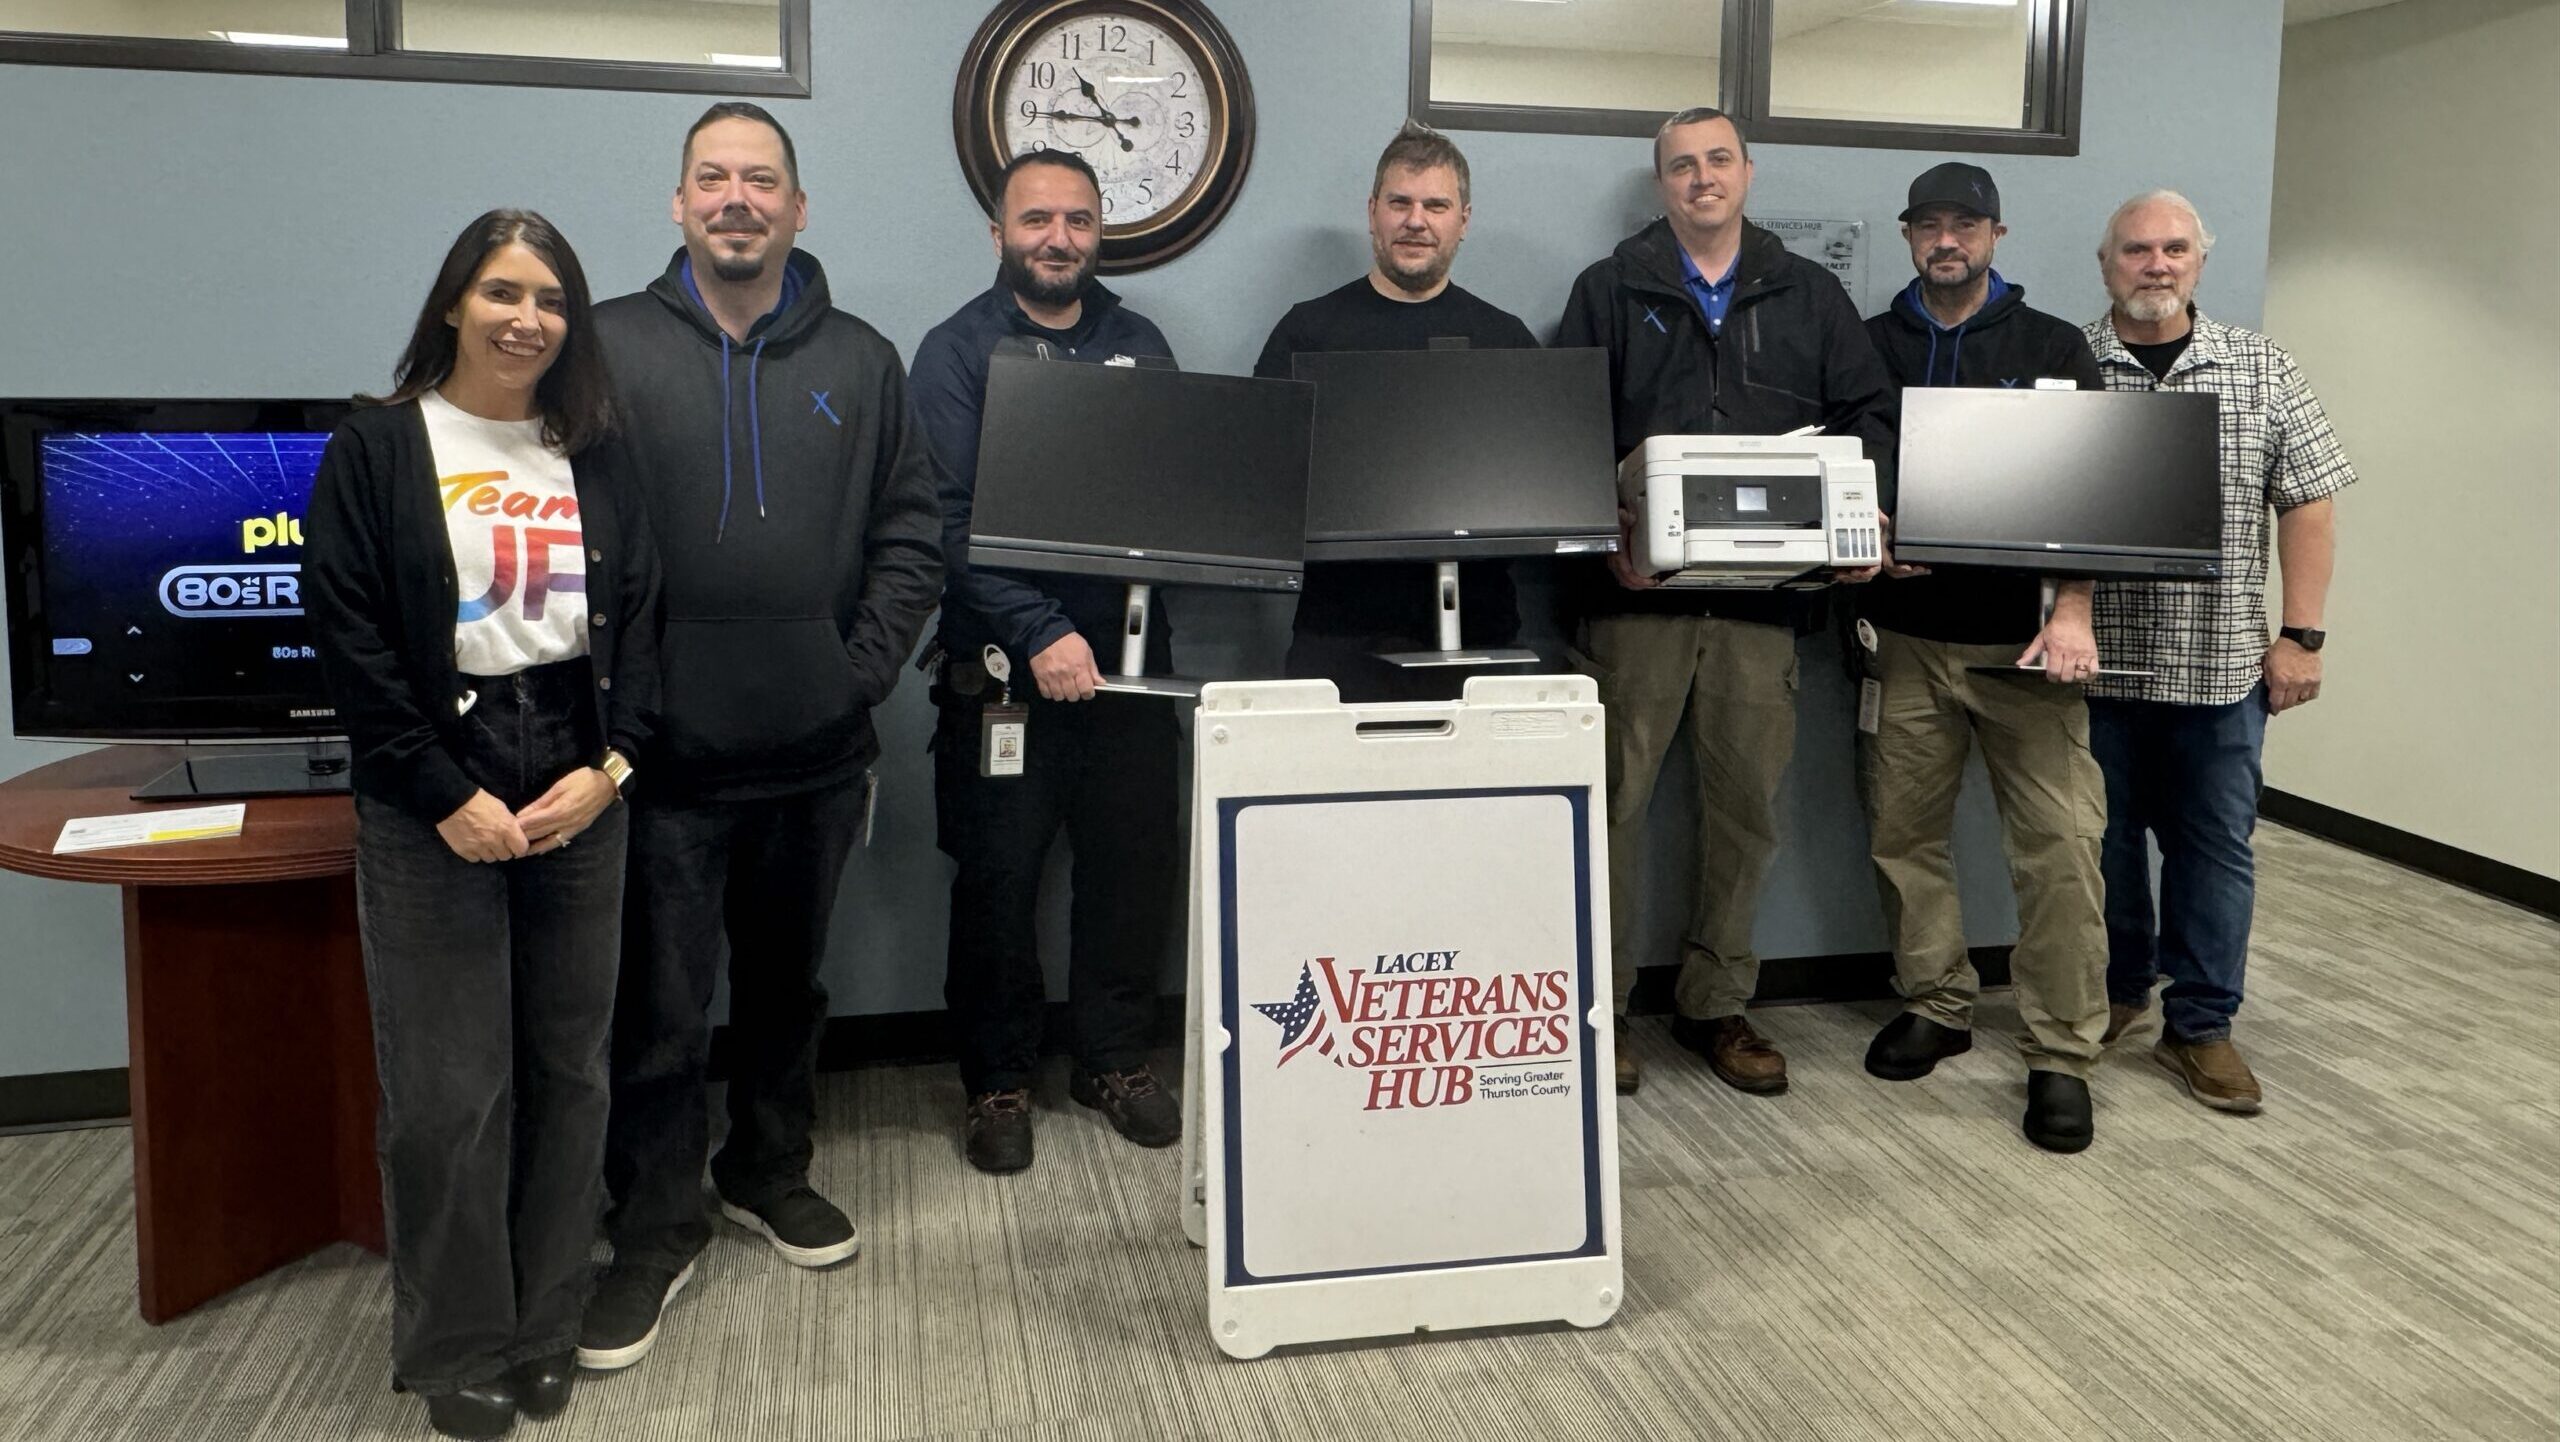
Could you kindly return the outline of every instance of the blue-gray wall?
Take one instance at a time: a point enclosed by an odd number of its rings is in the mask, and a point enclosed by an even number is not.
[[[9,342],[0,352],[0,396],[328,394],[381,385],[432,268],[464,219],[496,204],[540,207],[573,239],[600,293],[637,287],[661,266],[678,237],[666,217],[679,137],[704,97],[0,66],[0,192],[20,198],[0,236]],[[2226,319],[2254,325],[2261,309],[2280,40],[2279,0],[2113,0],[2091,8],[2082,155],[1994,161],[2013,231],[2000,263],[2043,307],[2080,319],[2104,308],[2091,257],[2105,212],[2136,189],[2173,184],[2195,198],[2221,237],[2204,304]],[[1186,258],[1121,286],[1196,369],[1244,371],[1282,308],[1359,272],[1367,162],[1404,113],[1407,17],[1398,0],[1214,0],[1254,75],[1262,136],[1246,188],[1219,232]],[[993,274],[981,225],[951,156],[948,87],[982,6],[890,0],[814,0],[814,99],[776,107],[797,138],[813,214],[804,245],[828,263],[838,299],[906,347]],[[1458,273],[1463,283],[1550,333],[1571,275],[1651,213],[1644,140],[1469,133],[1477,219]],[[923,690],[910,683],[887,707],[881,837],[848,879],[828,975],[841,1013],[938,1006],[946,864],[932,846]],[[117,899],[104,889],[0,875],[0,1075],[118,1066],[125,1060]],[[1760,946],[1771,957],[1877,950],[1883,943],[1850,785],[1847,689],[1835,664],[1809,655],[1802,731],[1784,819],[1789,839],[1760,920]],[[1868,219],[1877,242],[1865,308],[1876,309],[1906,274],[1891,224],[1909,176],[1942,157],[1918,152],[1764,147],[1751,207],[1760,212]],[[1184,596],[1188,669],[1275,662],[1284,616],[1252,601]],[[1977,941],[2006,940],[2015,922],[1979,778],[1965,800],[1961,852]],[[1640,924],[1667,961],[1683,895],[1686,774],[1674,767],[1656,821],[1660,902]],[[65,755],[61,748],[0,738],[0,776]]]

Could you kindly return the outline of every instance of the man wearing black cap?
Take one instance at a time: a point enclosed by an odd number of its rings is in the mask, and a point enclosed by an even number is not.
[[[1859,597],[1858,649],[1874,705],[1861,704],[1860,777],[1878,880],[1906,1008],[1874,1038],[1864,1065],[1876,1077],[1909,1081],[1968,1048],[1978,977],[1968,958],[1949,840],[1967,752],[1978,739],[2001,814],[2022,928],[2012,961],[2030,1079],[2025,1134],[2047,1150],[2078,1152],[2093,1135],[2087,1080],[2108,1020],[2100,845],[2105,823],[2103,778],[2090,751],[2088,712],[2078,684],[2096,671],[2089,581],[2062,582],[2051,616],[2042,620],[2039,578],[2022,572],[1951,568],[1939,574],[1897,565]],[[2002,224],[1997,186],[1982,168],[1951,161],[1914,180],[1901,219],[1918,277],[1867,327],[1896,386],[2102,387],[2096,361],[2079,327],[2024,305],[2023,290],[1991,267]],[[2017,676],[1972,673],[1969,666],[2014,663],[2037,670]]]

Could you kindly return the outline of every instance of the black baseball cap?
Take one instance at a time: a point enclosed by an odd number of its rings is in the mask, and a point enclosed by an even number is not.
[[[1906,223],[1923,207],[1939,204],[1952,205],[1997,221],[2001,218],[1999,192],[1991,175],[1981,167],[1959,162],[1947,162],[1933,167],[1916,178],[1910,186],[1907,204],[1897,219]]]

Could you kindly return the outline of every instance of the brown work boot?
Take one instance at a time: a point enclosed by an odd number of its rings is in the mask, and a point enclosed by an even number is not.
[[[1614,1032],[1615,1082],[1617,1095],[1631,1095],[1637,1093],[1641,1084],[1641,1069],[1630,1044],[1629,1024],[1625,1016],[1616,1017]]]
[[[2241,1114],[2255,1114],[2261,1110],[2262,1094],[2256,1079],[2233,1043],[2228,1038],[2198,1043],[2180,1043],[2164,1035],[2152,1055],[2185,1085],[2195,1100],[2210,1108]]]
[[[1673,1036],[1684,1046],[1704,1057],[1717,1077],[1731,1087],[1754,1095],[1774,1095],[1786,1091],[1788,1082],[1785,1058],[1773,1045],[1755,1031],[1745,1017],[1739,1014],[1707,1020],[1678,1017],[1673,1022]]]
[[[2102,1046],[2112,1045],[2143,1020],[2149,1009],[2147,1001],[2138,1003],[2110,1002],[2109,1023],[2102,1036]]]

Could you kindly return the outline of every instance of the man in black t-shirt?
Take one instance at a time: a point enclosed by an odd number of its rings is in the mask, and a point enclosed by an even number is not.
[[[1979,978],[1969,959],[1950,841],[1967,752],[1979,744],[1999,807],[2021,923],[2012,963],[2030,1080],[2025,1134],[2050,1151],[2077,1152],[2092,1138],[2088,1082],[2108,1019],[2100,854],[2105,795],[2080,686],[2096,669],[2089,580],[2062,581],[2051,616],[2040,619],[2040,579],[2026,571],[1895,566],[1858,596],[1857,642],[1864,673],[1859,726],[1859,781],[1904,1010],[1872,1040],[1865,1069],[1888,1080],[1913,1080],[1969,1046]],[[2096,360],[2078,326],[2024,305],[2023,289],[1991,268],[2001,225],[1999,194],[1989,173],[1951,161],[1915,179],[1901,218],[1918,278],[1867,326],[1895,386],[2102,387]],[[1972,666],[2032,668],[2010,676],[1976,672]]]
[[[1292,307],[1274,328],[1255,367],[1256,376],[1288,378],[1298,353],[1338,351],[1399,351],[1438,348],[1535,348],[1538,342],[1521,321],[1450,282],[1449,274],[1470,219],[1469,174],[1464,155],[1443,134],[1408,121],[1380,155],[1366,209],[1374,260],[1367,274],[1338,289]],[[1361,562],[1308,563],[1285,667],[1287,676],[1331,678],[1348,701],[1455,699],[1469,671],[1461,667],[1400,668],[1376,659],[1374,653],[1430,649],[1437,644],[1428,562]],[[1460,569],[1461,632],[1469,646],[1508,646],[1519,635],[1520,619],[1507,561],[1464,563]]]

